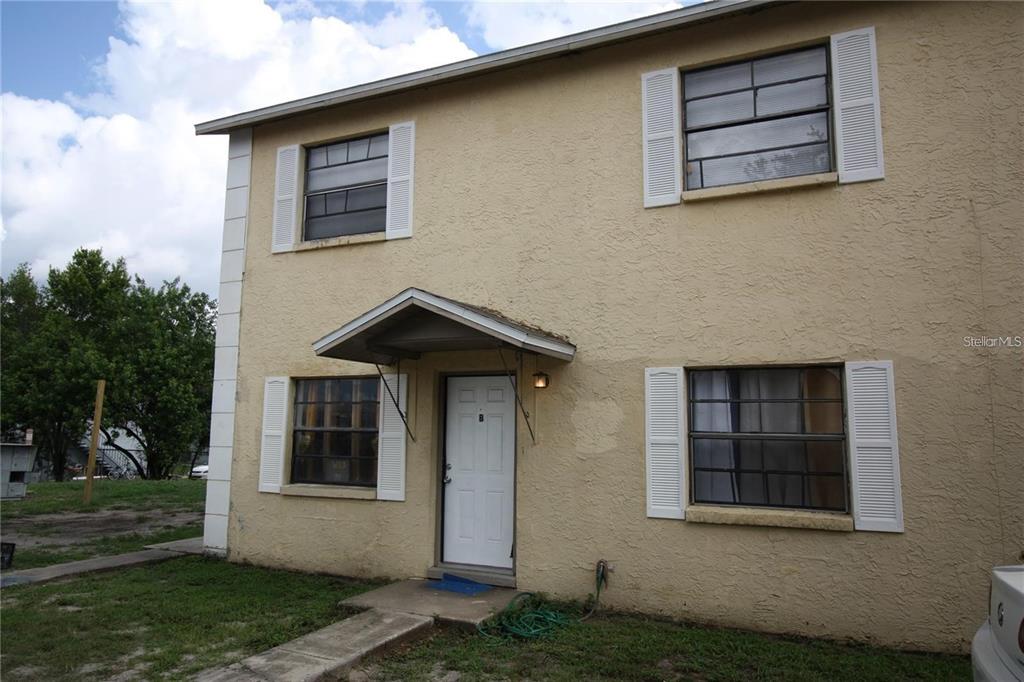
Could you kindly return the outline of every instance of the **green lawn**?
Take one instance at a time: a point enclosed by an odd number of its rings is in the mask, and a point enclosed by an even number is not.
[[[28,494],[25,499],[5,501],[0,507],[0,520],[40,514],[68,512],[86,512],[104,509],[133,509],[141,511],[156,509],[173,510],[202,510],[205,502],[205,481],[184,479],[168,480],[115,480],[97,479],[94,483],[92,504],[86,505],[82,500],[84,481],[32,483],[28,487]]]
[[[5,678],[24,680],[61,680],[104,679],[129,671],[143,679],[181,679],[209,667],[225,665],[337,621],[349,614],[337,604],[348,597],[376,586],[371,583],[240,565],[199,557],[185,557],[165,562],[45,584],[7,587],[0,594],[2,610],[3,666]]]
[[[815,640],[782,637],[726,629],[699,627],[623,614],[599,614],[584,623],[575,623],[547,639],[524,641],[493,641],[476,634],[450,629],[436,631],[429,639],[408,646],[366,667],[373,680],[437,680],[449,671],[458,671],[461,680],[595,680],[804,681],[818,681],[971,680],[970,658],[960,656],[921,654]]]

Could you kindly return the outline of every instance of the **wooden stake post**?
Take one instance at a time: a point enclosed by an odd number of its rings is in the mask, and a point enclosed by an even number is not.
[[[87,463],[85,484],[84,491],[84,502],[87,504],[91,503],[94,476],[96,467],[96,461],[105,389],[105,380],[101,379],[97,381],[97,390],[90,446]]]

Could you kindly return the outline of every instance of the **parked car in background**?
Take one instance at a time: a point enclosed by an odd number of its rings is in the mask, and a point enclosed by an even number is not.
[[[208,475],[209,469],[209,465],[198,465],[192,468],[190,478],[206,479]]]
[[[991,581],[988,618],[976,632],[971,649],[974,682],[997,682],[1024,681],[1024,565],[993,568]]]

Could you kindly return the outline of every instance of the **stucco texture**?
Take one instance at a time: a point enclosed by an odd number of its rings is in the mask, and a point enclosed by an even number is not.
[[[256,127],[244,283],[228,543],[230,559],[356,576],[422,576],[435,560],[438,525],[438,399],[443,372],[501,370],[495,353],[437,353],[402,364],[410,376],[410,410],[416,441],[408,444],[406,502],[294,497],[257,492],[263,377],[374,374],[373,368],[315,357],[310,343],[410,285],[482,306],[567,336],[579,349],[572,364],[526,356],[524,375],[539,367],[551,375],[550,389],[524,392],[540,436],[534,445],[520,419],[517,444],[516,573],[519,588],[582,599],[592,588],[594,562],[606,558],[614,567],[604,605],[749,628],[870,641],[909,648],[963,650],[985,614],[989,569],[1020,560],[1024,544],[1024,355],[1019,348],[966,348],[962,337],[1024,334],[1021,221],[1024,4],[824,4],[778,6],[645,39]],[[894,361],[905,534],[703,524],[645,516],[643,407],[644,367],[804,363],[884,359]],[[642,207],[640,74],[653,69],[702,65],[824,40],[830,33],[876,26],[886,175],[882,181],[739,196],[646,210]],[[280,144],[310,144],[377,130],[403,120],[416,120],[414,237],[282,254],[270,252],[275,150]]]

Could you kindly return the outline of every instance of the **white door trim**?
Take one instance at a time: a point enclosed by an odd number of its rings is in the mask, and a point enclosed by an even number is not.
[[[441,396],[443,437],[440,450],[440,520],[438,538],[438,558],[441,565],[456,565],[514,573],[515,565],[516,442],[518,427],[514,385],[504,373],[488,374],[451,374],[443,376],[444,388]],[[485,426],[474,438],[477,447],[486,447],[473,453],[486,458],[488,438],[500,436],[499,459],[501,471],[477,469],[482,460],[474,459],[468,465],[458,466],[459,451],[452,448],[459,447],[453,439],[453,407],[458,405],[453,391],[470,389],[476,391],[472,399],[480,401],[470,411],[480,412],[472,423],[500,424],[498,432],[489,432]],[[460,519],[456,516],[457,502],[451,496],[460,480],[471,487],[464,492],[467,501],[472,500],[472,525],[463,527],[476,529],[476,533],[465,533],[456,526]],[[480,486],[497,486],[487,492],[487,498],[501,502],[477,504],[478,495],[485,490]],[[493,400],[495,388],[504,391],[499,402]],[[493,531],[499,527],[488,543],[483,530]],[[466,542],[459,546],[458,532]],[[453,483],[445,483],[450,472]],[[498,507],[501,512],[487,516]],[[445,468],[452,463],[452,470]],[[459,389],[460,381],[465,388]],[[463,514],[461,520],[468,518]]]

